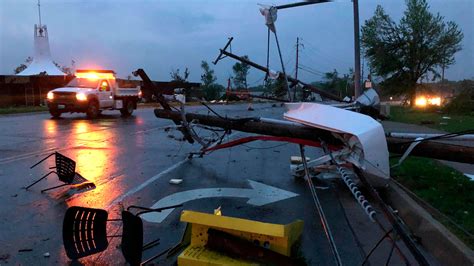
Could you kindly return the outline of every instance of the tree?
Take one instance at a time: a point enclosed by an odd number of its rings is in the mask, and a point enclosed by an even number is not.
[[[25,61],[25,63],[23,63],[18,66],[14,69],[14,74],[17,74],[21,72],[27,68],[29,64],[33,61],[33,58],[31,57],[27,57]]]
[[[217,79],[217,78],[214,74],[214,70],[211,69],[209,65],[206,61],[202,61],[201,63],[201,67],[203,70],[203,74],[201,75],[201,79],[203,86],[207,86],[213,84]]]
[[[374,16],[366,21],[362,29],[362,44],[365,56],[368,60],[373,73],[384,79],[380,84],[382,89],[397,95],[406,94],[413,100],[415,96],[417,83],[420,79],[429,75],[438,76],[440,68],[449,66],[455,62],[454,54],[462,49],[460,43],[464,36],[453,21],[444,22],[444,18],[439,13],[435,15],[429,12],[429,6],[425,0],[406,0],[407,8],[398,25],[387,15],[381,6],[377,6]]]
[[[247,89],[247,78],[250,68],[249,64],[237,62],[232,67],[234,74],[233,82],[236,89],[240,89],[244,88]],[[244,56],[243,58],[248,60],[248,56]]]
[[[186,82],[188,78],[190,73],[188,68],[186,67],[184,72],[182,76],[180,73],[180,69],[172,69],[170,73],[170,74],[172,81]]]
[[[338,71],[335,69],[331,72],[326,72],[323,77],[323,81],[313,82],[312,85],[316,86],[333,94],[338,95],[342,98],[346,96],[354,95],[352,93],[353,90],[350,81],[353,80],[353,71],[350,67],[348,74],[345,74],[341,77]]]
[[[287,95],[287,91],[286,82],[284,78],[283,78],[281,74],[277,79],[274,80],[270,79],[266,82],[264,92],[268,93],[269,91],[274,97],[278,98],[285,97],[283,96]]]
[[[201,63],[201,67],[203,71],[203,73],[201,76],[202,85],[201,87],[204,93],[204,96],[206,100],[214,100],[219,99],[221,91],[225,88],[223,86],[215,83],[217,79],[217,78],[214,74],[214,70],[211,69],[209,65],[206,61],[202,61]]]
[[[63,66],[58,63],[54,61],[53,62],[55,65],[57,67],[64,73],[68,75],[72,75],[74,63],[75,63],[73,59],[72,62],[71,66],[72,65],[71,67]]]

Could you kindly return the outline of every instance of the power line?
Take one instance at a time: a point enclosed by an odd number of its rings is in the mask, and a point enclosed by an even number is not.
[[[325,76],[319,73],[314,72],[310,70],[308,70],[300,66],[299,69],[311,74],[321,77]]]
[[[321,71],[314,68],[306,65],[304,64],[300,64],[300,66],[304,66],[303,67],[315,72],[325,75],[327,73],[322,71]]]
[[[304,56],[301,57],[302,61],[305,62],[308,60],[312,65],[324,65],[333,69],[335,64],[328,61],[324,59],[318,57],[318,60],[313,59],[313,56],[310,55],[306,52],[308,51],[302,51],[304,55]]]
[[[331,56],[328,55],[331,53],[327,53],[322,51],[312,44],[305,40],[303,40],[307,46],[308,46],[309,50],[318,55],[325,58],[329,61],[335,62],[339,64],[342,64],[347,65],[345,64],[351,65],[345,60]]]

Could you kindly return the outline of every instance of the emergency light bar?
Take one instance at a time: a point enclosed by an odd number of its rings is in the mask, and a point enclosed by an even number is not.
[[[97,79],[115,79],[115,72],[112,70],[77,70],[75,75],[77,79],[78,78]]]

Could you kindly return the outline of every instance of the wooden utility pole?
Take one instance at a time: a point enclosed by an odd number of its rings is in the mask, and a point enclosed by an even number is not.
[[[353,0],[354,25],[354,53],[355,57],[354,78],[355,98],[357,98],[361,93],[360,85],[361,81],[360,72],[361,74],[360,63],[360,49],[359,28],[359,19],[358,0]]]
[[[296,46],[296,59],[295,74],[295,78],[297,81],[298,77],[299,59],[299,37],[297,37]],[[296,90],[297,86],[294,86],[294,92],[293,99],[296,99]]]
[[[335,138],[330,131],[286,122],[270,121],[258,118],[254,119],[242,120],[190,113],[185,114],[187,121],[196,121],[203,125],[228,129],[251,133],[281,137],[287,137],[318,142],[322,140],[329,145],[342,145],[341,141]],[[470,147],[443,143],[432,141],[424,141],[416,146],[410,154],[417,156],[450,161],[474,164],[474,147]],[[410,144],[406,139],[389,138],[387,138],[388,150],[393,153],[402,154],[406,151]],[[182,119],[181,112],[159,109],[154,109],[155,117],[178,121]]]

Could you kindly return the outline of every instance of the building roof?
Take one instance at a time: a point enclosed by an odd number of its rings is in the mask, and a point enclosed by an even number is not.
[[[54,63],[52,59],[49,44],[48,33],[46,25],[39,25],[39,26],[35,24],[34,37],[34,55],[33,60],[29,66],[26,69],[16,75],[26,76],[43,74],[50,75],[65,75]]]

